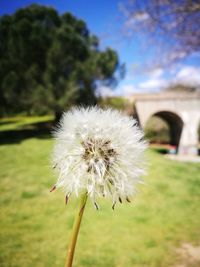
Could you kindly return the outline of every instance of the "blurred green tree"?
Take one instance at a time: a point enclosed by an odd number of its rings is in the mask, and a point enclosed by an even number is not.
[[[114,84],[117,80],[118,74],[122,69],[116,52],[109,47],[104,51],[100,51],[98,38],[90,33],[84,21],[78,19],[69,13],[66,13],[60,16],[53,8],[34,4],[26,8],[20,9],[10,16],[1,16],[0,22],[0,115],[13,114],[21,112],[42,114],[50,112],[58,112],[75,104],[83,104],[88,105],[96,103],[95,89],[98,83],[110,83]]]

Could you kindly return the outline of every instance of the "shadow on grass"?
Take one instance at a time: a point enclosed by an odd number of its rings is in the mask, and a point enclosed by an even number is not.
[[[15,144],[21,143],[23,141],[30,138],[34,138],[47,139],[51,137],[51,133],[55,125],[54,121],[50,121],[46,122],[42,122],[32,123],[27,125],[20,129],[0,131],[0,145]]]
[[[17,122],[19,120],[6,120],[4,121],[0,121],[0,126],[11,124],[14,122]]]
[[[153,150],[159,154],[168,154],[168,149],[160,147],[161,148],[152,148],[152,150]]]

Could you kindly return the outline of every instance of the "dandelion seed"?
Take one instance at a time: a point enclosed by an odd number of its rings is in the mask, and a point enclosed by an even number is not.
[[[56,186],[54,185],[50,190],[50,192],[54,192],[52,191],[56,190]]]
[[[126,196],[126,201],[130,203],[131,203],[130,199],[127,197]]]
[[[116,202],[114,202],[112,206],[113,211],[115,208]]]
[[[69,197],[68,192],[74,193],[78,196],[85,191],[92,200],[96,208],[99,208],[96,199],[101,196],[112,198],[112,203],[113,210],[118,200],[121,204],[125,200],[130,203],[130,197],[136,192],[136,186],[141,180],[140,176],[144,173],[144,166],[143,153],[147,146],[146,142],[143,139],[143,133],[138,127],[135,120],[126,116],[119,112],[109,109],[105,110],[95,107],[90,108],[75,108],[68,112],[64,113],[60,125],[57,129],[54,134],[56,141],[55,148],[53,154],[53,167],[58,175],[58,179],[55,188],[62,188],[66,195],[66,203]]]
[[[119,201],[122,205],[122,200],[120,196],[119,199]]]

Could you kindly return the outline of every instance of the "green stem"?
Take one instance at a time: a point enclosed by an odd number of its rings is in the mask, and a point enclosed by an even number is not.
[[[85,207],[87,199],[87,193],[86,193],[82,195],[80,199],[80,205],[77,216],[74,222],[72,233],[71,240],[68,250],[67,257],[65,265],[65,267],[70,267],[72,266],[73,258],[75,250],[75,248],[79,231],[81,222]]]

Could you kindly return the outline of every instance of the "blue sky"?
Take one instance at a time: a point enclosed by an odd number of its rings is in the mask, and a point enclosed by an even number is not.
[[[199,87],[200,87],[200,61],[199,55],[194,55],[174,66],[169,69],[157,68],[153,69],[151,72],[144,74],[145,73],[140,74],[135,71],[136,68],[146,61],[149,56],[151,56],[151,50],[142,51],[140,47],[141,45],[138,39],[127,39],[122,33],[123,24],[122,21],[123,16],[119,9],[119,6],[124,0],[103,0],[99,1],[89,0],[56,0],[42,0],[38,1],[24,0],[0,0],[0,15],[9,14],[14,13],[16,9],[30,5],[32,3],[36,3],[54,7],[59,13],[70,12],[79,18],[83,19],[87,24],[91,32],[97,35],[100,39],[102,49],[109,46],[117,50],[120,58],[120,61],[126,64],[127,73],[124,80],[120,82],[115,90],[108,88],[101,88],[99,90],[102,95],[129,95],[135,93],[141,93],[151,91],[158,91],[162,88],[167,86],[171,82],[182,82],[191,83]],[[193,78],[191,82],[191,77]]]

